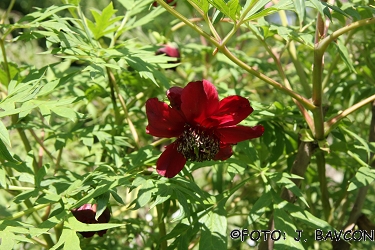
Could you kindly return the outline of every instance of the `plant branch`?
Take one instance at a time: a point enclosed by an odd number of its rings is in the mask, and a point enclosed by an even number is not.
[[[163,1],[165,0],[156,0],[156,2],[177,18],[184,22],[185,24],[193,29],[198,33],[204,37],[209,40],[217,47],[219,47],[220,43],[214,38],[204,31],[199,27],[192,22],[187,18],[174,9],[165,2]]]
[[[134,125],[129,117],[129,116],[125,101],[121,95],[120,91],[116,82],[116,80],[113,74],[109,68],[107,68],[107,72],[109,79],[110,84],[114,89],[122,107],[125,115],[125,119],[127,120],[128,124],[137,148],[139,147],[139,137]]]
[[[55,160],[55,158],[44,145],[43,141],[37,136],[33,129],[29,129],[29,133],[30,132],[32,136],[41,147],[48,156],[49,156],[51,160]],[[43,133],[42,131],[43,135],[42,137],[44,137],[44,131]],[[41,162],[41,159],[40,160]]]
[[[186,22],[181,22],[175,25],[171,28],[171,31],[176,31],[182,27],[188,24],[184,23]],[[205,20],[204,18],[196,17],[194,18],[187,19],[192,23],[203,21]],[[219,22],[232,22],[232,20],[228,18],[224,18],[219,20],[221,21]]]
[[[327,136],[329,132],[331,132],[337,123],[347,116],[355,111],[371,102],[375,101],[375,95],[373,95],[357,103],[343,111],[338,115],[332,118],[328,121],[325,124],[326,130],[326,134]]]
[[[0,21],[0,25],[4,24],[6,19],[7,19],[8,16],[14,5],[16,1],[17,0],[11,0],[10,4],[9,4],[7,9],[4,13]]]
[[[307,109],[312,111],[316,108],[309,100],[295,92],[289,89],[278,82],[259,72],[250,66],[245,63],[230,52],[228,48],[224,46],[224,47],[221,48],[221,52],[225,55],[232,61],[245,70],[258,78],[273,86],[275,88],[283,92],[292,97],[298,101]]]
[[[317,18],[315,34],[314,59],[313,65],[312,80],[312,99],[313,103],[317,108],[313,111],[314,125],[315,129],[314,134],[315,139],[320,140],[324,140],[324,118],[322,102],[322,94],[323,96],[322,87],[322,77],[324,65],[324,51],[319,49],[319,43],[326,33],[326,28],[322,17],[318,12]],[[322,0],[325,2],[327,0]]]
[[[280,60],[280,56],[277,56],[267,44],[264,39],[257,34],[250,26],[249,28],[262,44],[266,50],[270,55],[275,63],[280,76],[283,80],[284,84],[288,89],[292,90],[292,88],[283,68]],[[311,116],[301,104],[300,102],[293,98],[294,103],[295,103],[304,117],[306,122],[308,125],[311,131],[314,131],[314,123]]]
[[[317,168],[318,170],[319,184],[322,197],[322,202],[323,210],[325,217],[326,221],[330,224],[332,221],[331,210],[331,206],[329,200],[329,195],[327,186],[326,171],[326,163],[325,158],[324,151],[320,150],[319,149],[315,156],[316,158]]]
[[[357,21],[350,24],[335,31],[331,34],[320,41],[318,45],[317,50],[318,50],[322,53],[326,50],[330,43],[334,41],[340,36],[355,29],[368,25],[375,24],[375,19],[374,17],[370,17],[372,18],[369,18]]]
[[[166,236],[166,228],[163,216],[163,209],[162,204],[158,204],[157,206],[156,204],[157,211],[158,223],[160,238],[162,238]],[[164,241],[160,242],[160,249],[162,250],[166,250],[167,248],[167,242],[166,240],[162,240]]]

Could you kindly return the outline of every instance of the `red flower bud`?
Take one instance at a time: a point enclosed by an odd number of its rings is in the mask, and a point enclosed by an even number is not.
[[[170,61],[167,63],[179,63],[180,61],[180,54],[178,49],[173,47],[169,45],[163,45],[165,46],[157,50],[155,54],[158,55],[164,54],[169,57],[177,58],[179,60],[174,61]],[[177,68],[175,67],[169,69],[174,70]]]
[[[104,223],[108,223],[110,219],[110,211],[107,207],[104,211],[99,217],[96,221],[95,217],[97,209],[97,204],[85,204],[80,207],[76,209],[73,209],[72,212],[75,218],[79,221],[83,223],[90,224]],[[101,230],[99,231],[79,232],[83,237],[87,238],[92,237],[96,232],[101,237],[105,234],[107,230]]]

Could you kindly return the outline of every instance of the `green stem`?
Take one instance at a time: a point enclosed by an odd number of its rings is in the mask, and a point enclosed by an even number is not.
[[[185,24],[193,29],[198,33],[203,36],[207,39],[211,41],[216,47],[219,47],[220,43],[207,33],[184,16],[178,12],[170,6],[163,0],[156,0],[156,2],[177,18],[184,22]]]
[[[306,96],[311,96],[311,90],[308,84],[305,73],[301,64],[297,58],[295,44],[293,40],[289,41],[289,42],[287,47],[291,58],[294,65],[297,73],[300,79],[300,82],[302,86]],[[283,26],[286,27],[289,25],[286,13],[284,10],[282,10],[278,12],[278,13]]]
[[[313,112],[315,132],[315,138],[318,140],[323,140],[324,138],[324,126],[322,102],[322,83],[323,61],[323,53],[316,49],[314,52],[314,57],[313,74],[312,78],[313,84],[313,88],[312,99],[313,103],[316,108]]]
[[[290,41],[288,47],[288,51],[291,59],[296,71],[303,89],[305,96],[309,97],[312,95],[310,86],[307,79],[306,74],[302,65],[300,61],[298,60],[297,53],[294,41]]]
[[[7,18],[14,5],[16,1],[17,0],[11,0],[10,4],[9,4],[7,9],[4,13],[0,21],[0,25],[5,23],[5,21]]]
[[[123,28],[127,22],[129,18],[129,11],[127,11],[119,27],[116,31],[111,40],[110,46],[109,46],[110,48],[114,46],[115,45],[118,38],[121,34],[120,32]]]
[[[370,17],[372,18],[369,18],[357,21],[350,24],[335,31],[331,34],[320,41],[316,49],[322,53],[326,50],[330,43],[334,41],[340,36],[348,32],[361,27],[364,26],[368,25],[375,24],[375,17]]]
[[[366,105],[371,102],[375,101],[375,95],[373,95],[355,104],[347,109],[343,111],[338,115],[332,118],[328,121],[325,124],[326,131],[326,135],[328,135],[333,129],[337,124],[339,121],[346,117],[350,114],[362,107]]]
[[[166,236],[166,228],[163,216],[163,208],[162,204],[158,204],[157,206],[156,204],[157,211],[158,223],[160,238],[162,238]],[[165,250],[167,249],[167,242],[168,241],[164,240],[160,242],[160,248],[158,249]]]
[[[27,190],[28,191],[36,189],[32,187],[25,187],[19,186],[9,185],[8,187],[3,190],[12,191],[25,191]]]
[[[217,41],[221,42],[221,40],[222,40],[220,36],[217,32],[212,23],[210,17],[209,19],[208,13],[204,15],[204,19],[208,25],[211,32],[214,36]]]
[[[302,96],[291,90],[279,83],[263,74],[254,69],[250,66],[245,63],[231,53],[228,48],[224,46],[224,47],[221,48],[221,52],[228,57],[228,58],[239,66],[255,76],[271,85],[275,88],[283,92],[292,97],[298,101],[307,109],[312,111],[316,108],[309,100]]]
[[[118,127],[121,123],[121,119],[119,110],[117,106],[115,90],[115,80],[113,75],[109,68],[107,68],[107,73],[109,82],[111,100],[115,114],[115,122]]]
[[[43,204],[37,205],[33,207],[28,208],[27,210],[18,212],[14,214],[3,219],[4,220],[15,220],[22,217],[23,216],[33,213],[44,208],[49,206],[49,203],[45,204]]]
[[[136,148],[139,148],[139,137],[134,125],[131,120],[129,116],[126,104],[121,94],[117,84],[116,81],[116,80],[112,72],[109,68],[107,68],[107,72],[109,79],[110,84],[114,89],[119,100],[125,115],[125,119],[126,119],[129,126],[129,128],[132,134],[133,138],[135,142]]]
[[[277,56],[268,45],[263,38],[259,36],[257,32],[255,32],[250,26],[248,27],[262,44],[263,46],[272,58],[276,65],[280,76],[281,77],[284,84],[288,89],[292,90],[292,88],[283,68],[280,60],[280,56]],[[292,99],[300,110],[302,115],[304,116],[305,120],[309,127],[311,131],[315,131],[314,124],[311,116],[310,115],[300,103],[295,99]]]
[[[33,151],[31,146],[28,138],[25,132],[25,131],[20,128],[17,128],[17,131],[23,143],[23,144],[26,151],[27,152]],[[32,163],[33,166],[33,170],[35,174],[38,172],[39,168],[38,163],[33,153],[34,152],[30,152],[32,153],[33,162]],[[17,114],[13,114],[11,118],[12,120],[12,124],[16,124],[17,122],[18,117]]]
[[[43,141],[37,136],[33,129],[29,129],[29,133],[30,132],[32,136],[36,141],[42,148],[46,153],[52,161],[56,159],[54,157],[44,145]]]
[[[326,165],[324,152],[320,149],[316,154],[317,169],[318,169],[319,184],[322,197],[322,201],[323,211],[325,215],[325,218],[328,223],[331,223],[333,218],[332,219],[331,212],[331,206],[329,202],[329,195],[327,186],[326,173],[326,169],[325,165]]]

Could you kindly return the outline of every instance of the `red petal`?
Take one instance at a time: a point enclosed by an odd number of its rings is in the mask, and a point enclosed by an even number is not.
[[[225,160],[231,157],[233,153],[232,148],[232,146],[228,144],[226,145],[222,147],[221,146],[219,152],[215,155],[214,160]]]
[[[167,96],[170,101],[170,103],[171,107],[180,110],[181,108],[181,96],[183,89],[184,88],[178,87],[171,87],[167,92]]]
[[[170,57],[180,58],[180,54],[178,49],[168,45],[163,45],[165,46],[157,50],[156,55],[164,54]]]
[[[181,96],[181,109],[185,115],[187,121],[194,122],[201,124],[203,120],[210,116],[217,111],[219,105],[218,94],[216,89],[214,85],[206,80],[201,81],[191,82],[183,89]]]
[[[185,120],[183,116],[179,111],[174,109],[170,107],[165,103],[160,101],[156,98],[152,98],[146,101],[146,112],[149,124],[146,128],[146,132],[154,136],[167,138],[179,136],[184,130]]]
[[[168,145],[165,150],[161,155],[158,160],[156,164],[157,166],[157,172],[161,175],[168,178],[171,178],[178,174],[183,168],[186,162],[185,158],[182,154],[177,151],[177,147],[176,143],[171,143],[173,144]]]
[[[218,111],[214,113],[211,117],[204,121],[203,123],[206,127],[225,126],[231,126],[237,124],[243,120],[253,112],[253,110],[248,100],[240,96],[234,95],[236,96],[230,96],[225,98],[220,101]]]
[[[216,130],[217,134],[222,142],[225,143],[234,144],[238,142],[251,139],[260,137],[264,132],[264,128],[262,125],[258,125],[254,127],[241,126],[237,126],[218,128]]]

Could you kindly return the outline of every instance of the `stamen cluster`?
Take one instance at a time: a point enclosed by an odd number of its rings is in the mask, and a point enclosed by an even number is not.
[[[220,139],[213,134],[212,132],[202,129],[198,127],[192,127],[186,123],[185,129],[180,137],[176,140],[177,146],[177,151],[181,153],[187,160],[201,162],[208,160],[212,160],[219,151],[220,149]]]

